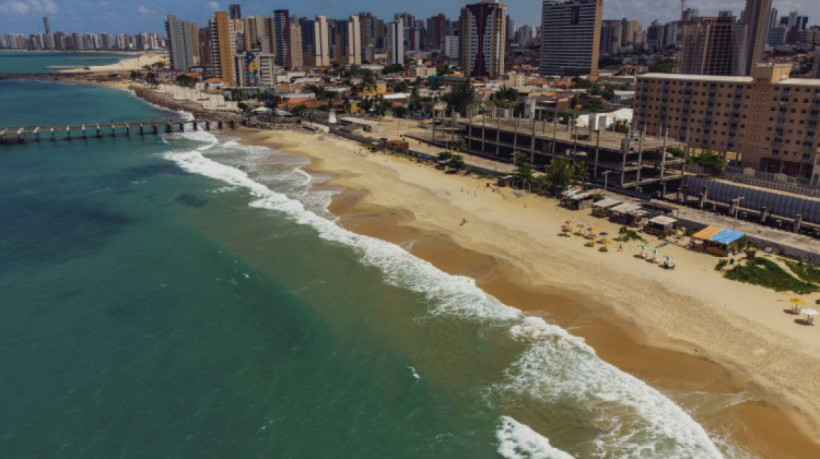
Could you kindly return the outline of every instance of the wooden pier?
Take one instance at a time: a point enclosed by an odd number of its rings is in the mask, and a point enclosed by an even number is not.
[[[196,120],[187,121],[175,119],[160,121],[141,121],[125,123],[109,123],[57,126],[0,127],[0,145],[22,144],[33,142],[66,140],[68,141],[94,138],[98,139],[137,136],[155,136],[189,130],[194,131],[202,130],[209,131],[229,129],[234,130],[237,122],[233,120],[224,121]]]

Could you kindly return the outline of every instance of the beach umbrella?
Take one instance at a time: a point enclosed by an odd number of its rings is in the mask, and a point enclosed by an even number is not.
[[[808,308],[804,308],[799,311],[800,314],[805,315],[806,315],[806,322],[813,325],[814,319],[818,314],[818,311],[814,309]]]
[[[644,244],[642,244],[638,246],[638,248],[639,250],[644,251],[648,249],[648,246]]]
[[[805,301],[800,298],[795,297],[789,300],[793,305],[793,310],[796,311],[801,306],[805,305]]]
[[[671,256],[668,256],[668,255],[664,257],[664,261],[669,262],[673,261],[675,259]]]

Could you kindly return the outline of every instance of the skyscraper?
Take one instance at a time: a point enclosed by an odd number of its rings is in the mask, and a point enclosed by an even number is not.
[[[302,62],[305,67],[311,67],[315,66],[315,20],[304,17],[299,20],[302,37],[301,43],[302,49]]]
[[[403,18],[399,17],[396,20],[388,24],[388,31],[386,37],[386,46],[389,60],[391,64],[404,64],[404,22]]]
[[[285,67],[289,67],[291,59],[290,52],[290,43],[291,39],[290,26],[289,11],[285,9],[274,10],[275,44],[275,61],[277,66]]]
[[[329,31],[326,16],[322,15],[317,15],[314,24],[314,44],[315,66],[322,67],[330,66],[330,48]]]
[[[484,0],[479,3],[466,5],[462,10],[461,22],[462,46],[461,59],[465,74],[471,77],[489,77],[493,78],[501,76],[504,72],[506,40],[506,4],[495,0]]]
[[[746,26],[738,21],[728,10],[720,13],[720,17],[701,17],[690,23],[685,24],[684,31],[682,52],[680,62],[680,74],[702,75],[740,76],[745,72],[747,56],[744,52],[743,46],[746,33]]]
[[[49,18],[46,16],[45,16],[41,19],[43,20],[44,30],[46,35],[52,34],[51,33]]]
[[[564,1],[544,1],[542,5],[541,51],[540,74],[549,76],[578,75],[589,75],[592,80],[597,79],[603,8],[603,0],[568,0]]]
[[[289,58],[288,67],[293,68],[302,68],[304,65],[303,61],[302,40],[302,31],[300,23],[294,19],[291,19],[289,28],[290,32],[289,51]]]
[[[232,86],[237,82],[234,74],[235,68],[234,61],[236,48],[233,21],[231,21],[227,12],[216,12],[214,18],[209,20],[210,47],[212,58],[212,64],[215,76],[224,81],[227,86]]]
[[[770,20],[771,6],[771,0],[747,0],[744,16],[744,22],[747,26],[744,48],[744,61],[743,75],[751,75],[752,70],[756,64],[762,61],[768,33],[768,28]]]
[[[197,27],[191,27],[191,23],[180,21],[173,15],[168,15],[165,23],[171,69],[186,70],[196,65],[194,57],[196,56],[198,47],[198,37],[194,37],[191,30]]]
[[[242,20],[241,7],[239,4],[232,4],[230,5],[229,6],[229,18],[232,20]]]
[[[362,37],[360,17],[356,15],[350,17],[347,23],[347,65],[362,65]]]

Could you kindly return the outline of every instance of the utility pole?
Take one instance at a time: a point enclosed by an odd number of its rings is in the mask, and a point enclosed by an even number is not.
[[[733,199],[734,207],[734,220],[733,229],[736,229],[738,220],[739,209],[740,201],[746,198],[744,197],[739,196],[739,197],[734,200]]]
[[[611,172],[611,170],[607,170],[603,172],[602,171],[601,175],[604,176],[604,191],[607,191],[608,181],[608,177]]]

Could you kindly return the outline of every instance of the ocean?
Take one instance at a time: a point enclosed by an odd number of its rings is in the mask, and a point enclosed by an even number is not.
[[[471,279],[447,274],[393,244],[352,233],[336,224],[327,210],[332,194],[312,188],[319,179],[302,171],[305,159],[261,147],[242,146],[233,136],[190,131],[185,134],[0,146],[0,376],[0,457],[106,458],[111,457],[228,457],[565,458],[570,457],[715,458],[728,452],[725,439],[707,431],[666,395],[599,359],[588,345],[564,330],[499,302],[479,289]],[[123,91],[53,83],[0,81],[0,126],[103,120],[123,121],[181,116],[146,104]]]
[[[61,68],[47,68],[51,67],[91,67],[115,64],[124,58],[133,57],[133,55],[120,53],[78,52],[67,53],[61,52],[44,52],[10,51],[0,51],[0,74],[49,73],[59,72]]]

